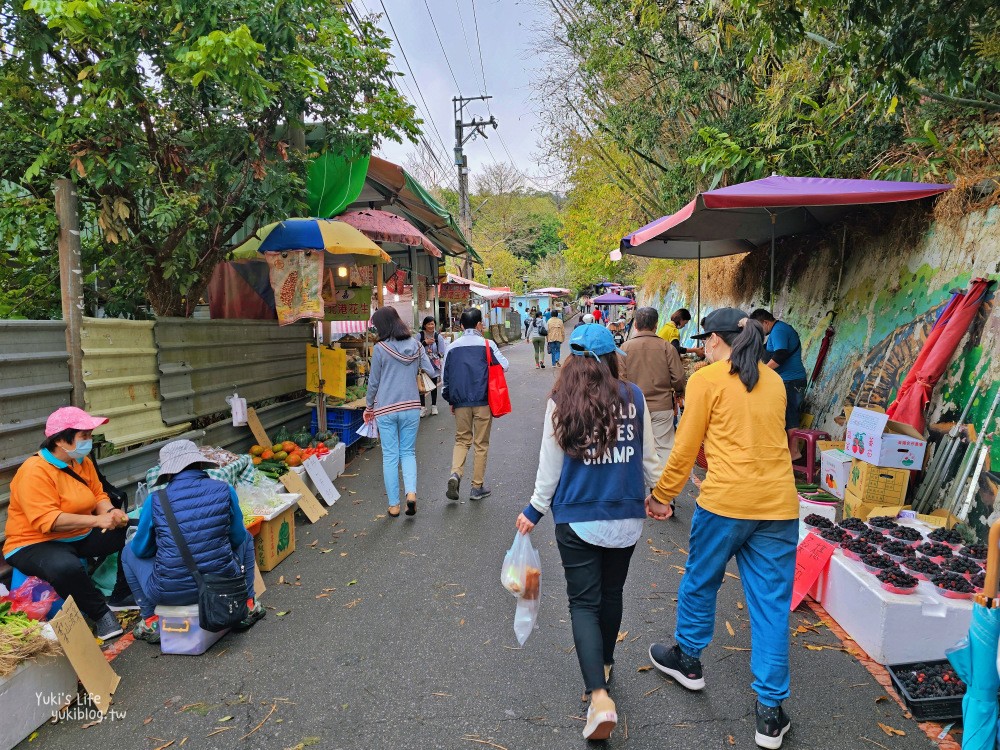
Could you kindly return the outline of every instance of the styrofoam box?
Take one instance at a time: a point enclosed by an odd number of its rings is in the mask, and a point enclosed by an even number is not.
[[[342,443],[338,443],[328,454],[319,459],[320,464],[332,482],[345,472],[346,450],[346,446]],[[315,494],[317,490],[316,486],[309,477],[304,467],[298,466],[290,469],[297,473],[303,480],[309,490]]]
[[[63,655],[31,659],[19,665],[12,674],[0,679],[0,737],[0,750],[9,750],[64,708],[77,695],[77,676],[68,659]]]
[[[808,515],[816,514],[829,519],[831,521],[836,522],[837,509],[837,505],[832,503],[826,503],[814,502],[800,495],[799,498],[799,506],[800,512],[798,516],[801,524]]]
[[[909,595],[892,594],[882,589],[879,580],[858,562],[849,560],[839,548],[831,559],[830,564],[810,594],[819,601],[827,612],[872,659],[883,665],[945,658],[945,652],[968,634],[972,611],[972,601],[947,599],[939,596],[928,582],[921,581],[916,592]]]
[[[210,632],[199,627],[198,605],[183,606],[170,606],[160,605],[155,608],[155,612],[160,618],[159,626],[161,638],[160,642],[162,654],[201,655],[229,631]]]

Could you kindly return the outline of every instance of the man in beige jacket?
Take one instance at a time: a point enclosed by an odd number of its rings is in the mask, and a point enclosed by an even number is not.
[[[562,344],[565,340],[565,330],[563,321],[558,310],[553,309],[551,312],[551,317],[547,323],[547,345],[553,367],[560,367],[561,349]]]
[[[637,385],[644,395],[651,418],[660,474],[665,467],[674,441],[674,397],[682,395],[686,384],[686,379],[680,356],[675,347],[657,336],[658,313],[653,307],[643,307],[636,311],[634,319],[634,336],[621,346],[627,356],[619,358],[619,367],[621,376]]]

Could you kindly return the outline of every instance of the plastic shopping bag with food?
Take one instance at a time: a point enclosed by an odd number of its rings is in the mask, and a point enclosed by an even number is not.
[[[519,645],[523,645],[534,627],[536,621],[540,596],[540,557],[538,551],[532,546],[528,535],[518,533],[511,547],[506,554],[501,573],[501,582],[504,588],[517,598],[514,625],[515,632]]]

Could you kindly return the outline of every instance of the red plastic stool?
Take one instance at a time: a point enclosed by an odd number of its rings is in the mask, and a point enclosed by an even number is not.
[[[802,441],[806,444],[803,452],[804,464],[792,462],[793,471],[805,475],[807,483],[814,484],[820,470],[817,459],[816,450],[817,441],[831,439],[830,435],[824,431],[815,429],[796,428],[788,432],[788,441],[790,452],[798,441]]]

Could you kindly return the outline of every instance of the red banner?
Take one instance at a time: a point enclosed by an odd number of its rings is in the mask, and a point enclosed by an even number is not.
[[[825,541],[817,534],[809,533],[798,546],[796,559],[791,610],[795,610],[818,579],[823,570],[827,567],[835,549],[833,545]]]
[[[443,283],[439,285],[439,300],[445,302],[468,304],[470,296],[470,286],[456,283]]]
[[[509,308],[511,303],[510,296],[491,301],[491,308]]]

